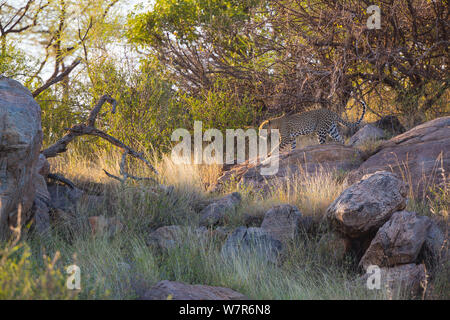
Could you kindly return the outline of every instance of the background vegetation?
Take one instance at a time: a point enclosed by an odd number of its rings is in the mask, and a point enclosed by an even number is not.
[[[268,116],[322,106],[357,117],[359,105],[353,110],[354,103],[350,96],[351,91],[360,91],[371,106],[368,118],[374,120],[386,114],[396,114],[407,128],[427,120],[449,114],[448,31],[449,10],[446,1],[349,1],[179,0],[157,0],[132,7],[122,0],[81,1],[53,0],[5,1],[1,2],[0,37],[1,43],[0,73],[18,79],[27,85],[42,106],[46,145],[60,136],[65,128],[86,116],[92,105],[102,94],[109,93],[119,101],[119,112],[115,117],[105,116],[103,120],[104,129],[134,146],[167,151],[170,144],[169,133],[176,127],[192,128],[193,120],[203,120],[205,129],[254,126]],[[381,29],[368,29],[366,8],[371,4],[377,4],[381,9]]]
[[[406,128],[449,113],[449,7],[447,1],[397,0],[393,1],[271,0],[157,0],[132,7],[124,0],[1,0],[0,5],[0,74],[19,80],[27,86],[41,106],[45,148],[64,134],[64,129],[84,120],[99,97],[107,93],[118,101],[117,113],[113,115],[105,110],[99,116],[98,127],[151,158],[160,172],[160,182],[176,186],[176,193],[155,199],[144,183],[115,184],[101,170],[117,171],[118,155],[110,146],[97,139],[83,137],[73,144],[67,154],[52,160],[52,170],[63,174],[80,184],[90,181],[104,184],[107,196],[104,206],[94,212],[84,205],[76,209],[79,220],[92,215],[116,216],[127,223],[123,236],[112,238],[92,235],[84,226],[72,232],[74,239],[66,239],[67,225],[57,226],[48,238],[29,233],[22,242],[0,246],[0,298],[134,298],[141,289],[161,279],[167,279],[229,287],[253,298],[386,298],[386,294],[348,287],[348,281],[354,278],[353,262],[333,259],[332,248],[322,247],[321,236],[326,230],[306,242],[298,241],[279,270],[256,261],[222,261],[218,253],[222,239],[215,238],[201,245],[187,230],[187,244],[162,254],[148,247],[143,240],[152,229],[169,223],[197,227],[196,203],[207,197],[205,190],[217,177],[220,168],[208,167],[175,166],[165,154],[171,149],[170,133],[176,128],[192,129],[194,120],[203,120],[203,128],[238,128],[256,126],[266,117],[323,106],[353,118],[359,116],[359,105],[354,103],[350,92],[359,92],[368,101],[370,109],[365,121],[376,120],[385,115],[397,115]],[[304,213],[320,220],[326,208],[342,189],[341,180],[331,176],[311,177],[305,189],[295,190],[296,197],[281,192],[264,199],[239,189],[244,196],[243,205],[226,226],[243,225],[244,213],[262,214],[274,203],[293,203]],[[64,288],[64,267],[76,261],[84,273],[81,293],[71,297]],[[449,298],[447,265],[436,277],[435,287],[431,297]],[[367,6],[378,4],[381,10],[381,30],[367,30]],[[448,209],[448,202],[420,204],[421,213],[431,215],[436,207]],[[137,174],[150,175],[141,168],[134,167]],[[69,222],[68,226],[80,226],[77,220]]]

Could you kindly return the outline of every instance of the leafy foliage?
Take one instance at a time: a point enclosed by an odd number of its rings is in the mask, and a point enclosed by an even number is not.
[[[29,300],[36,299],[65,299],[74,298],[73,293],[65,287],[65,277],[56,265],[58,254],[53,260],[48,257],[44,257],[42,266],[37,265],[35,260],[32,259],[30,248],[25,245],[18,245],[11,248],[7,247],[0,252],[0,299],[18,299]]]

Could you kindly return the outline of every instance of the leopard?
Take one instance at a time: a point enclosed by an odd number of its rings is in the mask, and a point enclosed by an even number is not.
[[[280,134],[280,142],[278,146],[281,151],[285,150],[290,143],[292,151],[296,148],[296,137],[300,135],[307,135],[315,133],[317,136],[319,144],[325,144],[327,134],[335,141],[344,144],[346,143],[338,130],[338,123],[342,124],[354,131],[358,128],[365,115],[367,106],[363,99],[358,101],[362,104],[362,113],[359,119],[353,123],[342,119],[337,113],[326,108],[315,109],[294,114],[287,114],[274,118],[266,120],[260,125],[259,130],[265,129],[267,130],[274,129],[278,129]]]

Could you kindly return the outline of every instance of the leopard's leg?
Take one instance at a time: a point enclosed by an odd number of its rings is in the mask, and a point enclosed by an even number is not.
[[[345,144],[345,142],[341,135],[340,134],[337,128],[337,126],[336,124],[332,124],[329,131],[329,135],[330,135],[332,139],[343,144]]]
[[[273,148],[268,154],[267,157],[271,157],[275,149],[278,148],[280,152],[281,151],[286,148],[287,145],[291,143],[289,139],[282,136],[280,140],[280,143]]]
[[[296,148],[296,140],[297,139],[293,138],[291,140],[291,150],[295,150]]]
[[[290,135],[290,139],[291,149],[292,151],[296,149],[296,137],[300,135],[304,135],[306,133],[303,131],[298,131],[296,132],[295,132],[291,134]]]
[[[319,144],[324,144],[326,139],[326,133],[323,131],[318,131],[317,134],[319,142]]]
[[[296,139],[292,139],[289,135],[289,137],[282,137],[279,146],[280,151],[284,151],[289,144],[292,144],[292,140],[296,141],[294,140]]]

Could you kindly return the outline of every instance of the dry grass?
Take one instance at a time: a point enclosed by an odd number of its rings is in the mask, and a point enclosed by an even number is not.
[[[55,225],[49,237],[43,237],[32,233],[23,239],[31,248],[33,264],[43,264],[42,253],[52,256],[60,251],[60,262],[54,267],[62,269],[69,264],[76,263],[82,269],[82,288],[77,297],[85,299],[132,299],[138,297],[140,292],[160,280],[167,279],[190,283],[224,286],[238,291],[253,299],[384,299],[388,297],[384,291],[368,290],[363,286],[351,287],[347,284],[359,275],[353,267],[356,261],[343,261],[337,260],[334,254],[321,247],[320,239],[326,228],[319,230],[319,234],[297,239],[287,250],[286,258],[281,265],[276,266],[265,263],[256,256],[249,255],[232,260],[225,260],[219,253],[224,240],[215,236],[202,243],[189,230],[198,227],[198,214],[195,210],[197,203],[212,196],[205,192],[209,184],[215,181],[220,173],[218,166],[201,166],[177,165],[167,156],[153,162],[160,174],[158,178],[163,183],[175,186],[174,193],[157,195],[150,191],[152,183],[129,181],[123,185],[107,177],[102,169],[117,175],[120,153],[98,153],[88,161],[81,154],[71,151],[60,157],[51,160],[53,171],[62,173],[77,183],[102,183],[105,191],[104,201],[95,209],[84,203],[78,206],[76,213],[78,222],[69,224],[72,236],[67,238],[68,226]],[[343,190],[341,179],[334,173],[321,172],[309,175],[305,173],[291,180],[288,187],[264,196],[244,189],[239,189],[244,199],[235,214],[226,221],[226,227],[232,228],[244,224],[244,215],[249,214],[263,216],[266,210],[275,204],[288,203],[298,206],[301,212],[320,221],[328,206]],[[183,243],[164,253],[146,245],[145,240],[150,232],[159,226],[172,224],[183,225],[188,229]],[[89,216],[100,214],[118,218],[124,225],[124,229],[113,237],[102,235],[93,236],[86,224],[78,223]],[[130,161],[130,173],[141,176],[150,176],[149,170],[138,162]]]
[[[339,182],[336,173],[323,170],[319,170],[315,173],[309,173],[304,170],[300,170],[300,172],[291,178],[285,189],[280,188],[274,191],[272,200],[282,203],[289,203],[297,206],[304,215],[321,218],[330,204],[336,199],[343,190],[343,186],[342,182]]]
[[[361,156],[364,162],[366,160],[380,150],[381,147],[385,140],[379,140],[369,139],[365,141],[357,148],[361,153]]]

